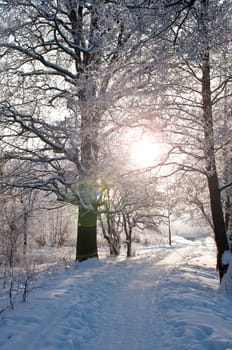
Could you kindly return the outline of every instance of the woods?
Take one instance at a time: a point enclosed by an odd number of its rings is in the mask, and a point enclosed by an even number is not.
[[[119,254],[122,242],[127,243],[127,255],[132,256],[131,246],[134,228],[149,229],[161,234],[164,223],[170,227],[170,215],[179,219],[190,211],[196,211],[197,218],[203,218],[209,232],[213,232],[218,252],[217,265],[221,280],[227,268],[222,262],[223,253],[230,249],[228,241],[232,229],[231,104],[232,93],[231,52],[231,2],[211,0],[177,1],[146,0],[116,1],[105,0],[91,1],[66,0],[58,1],[23,0],[15,1],[0,1],[1,35],[0,43],[1,79],[0,103],[1,193],[4,213],[7,209],[7,202],[17,199],[23,206],[22,225],[13,226],[8,222],[13,237],[21,227],[24,233],[24,248],[26,252],[28,216],[31,210],[40,204],[45,207],[73,206],[76,210],[77,241],[76,260],[81,261],[98,256],[97,237],[98,231],[103,232],[111,254]],[[154,141],[159,153],[146,163],[137,163],[131,159],[132,145],[148,134]],[[30,200],[20,197],[23,194],[30,193]],[[143,148],[143,154],[153,151]]]

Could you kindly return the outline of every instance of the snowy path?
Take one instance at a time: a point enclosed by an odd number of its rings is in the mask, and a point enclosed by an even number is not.
[[[65,272],[51,275],[46,279],[40,289],[34,291],[28,303],[20,305],[8,315],[6,323],[0,326],[0,350],[116,350],[120,349],[147,350],[206,350],[232,350],[232,339],[230,332],[232,325],[232,318],[229,314],[226,321],[228,330],[223,325],[218,328],[218,324],[226,316],[213,311],[220,297],[216,291],[210,285],[216,285],[217,281],[212,278],[212,268],[206,266],[207,258],[191,247],[184,247],[176,249],[155,248],[135,258],[126,260],[108,259],[101,261],[93,260],[77,265],[73,264],[71,268]],[[210,324],[207,315],[205,320],[203,315],[211,310],[213,317]],[[227,300],[222,299],[226,310],[230,305]],[[210,297],[205,301],[208,292]]]
[[[158,256],[150,258],[146,256],[143,260],[137,259],[125,260],[117,262],[113,259],[108,259],[105,263],[94,261],[81,264],[79,268],[67,272],[65,280],[59,281],[59,276],[51,276],[48,286],[42,286],[41,293],[36,292],[36,299],[32,302],[40,305],[40,310],[36,306],[34,316],[23,317],[23,324],[16,326],[25,329],[7,337],[11,340],[2,346],[1,350],[52,350],[56,349],[107,350],[120,348],[122,343],[126,349],[153,350],[154,341],[158,344],[159,319],[157,313],[157,306],[155,302],[156,286],[162,276],[162,269],[156,270],[153,262],[158,259]],[[30,335],[30,343],[27,337],[20,339],[23,331]],[[31,300],[30,304],[26,305],[26,309],[33,307]],[[17,316],[13,316],[12,322],[17,322]],[[163,256],[169,252],[162,252]]]
[[[158,338],[157,329],[159,325],[159,320],[157,316],[155,301],[155,289],[159,279],[158,275],[160,271],[154,271],[154,266],[150,264],[132,265],[129,263],[123,265],[115,280],[112,274],[112,282],[108,287],[107,294],[104,299],[104,303],[102,306],[102,311],[98,321],[96,330],[95,337],[89,339],[83,349],[87,350],[96,349],[106,350],[115,349],[120,349],[124,343],[124,349],[145,350],[151,350]],[[123,282],[118,283],[118,279]]]

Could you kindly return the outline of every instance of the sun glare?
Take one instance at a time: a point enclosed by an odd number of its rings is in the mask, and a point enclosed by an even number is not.
[[[131,144],[131,156],[132,165],[143,168],[150,167],[156,164],[159,160],[162,152],[160,146],[152,137],[152,136],[144,134],[143,136],[136,141]]]

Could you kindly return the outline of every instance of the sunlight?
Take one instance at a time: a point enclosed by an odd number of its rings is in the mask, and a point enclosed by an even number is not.
[[[159,160],[161,156],[162,152],[161,146],[153,139],[155,138],[148,134],[144,134],[136,141],[132,142],[131,146],[129,147],[131,148],[130,155],[131,161],[134,166],[143,168],[150,167],[156,164]]]

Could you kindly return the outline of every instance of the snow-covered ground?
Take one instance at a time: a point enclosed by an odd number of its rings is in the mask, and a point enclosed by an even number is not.
[[[228,297],[219,292],[217,274],[215,270],[215,248],[212,240],[193,242],[185,240],[179,241],[171,247],[165,246],[137,246],[135,257],[128,259],[122,257],[116,258],[103,257],[98,260],[94,259],[81,263],[71,263],[69,267],[63,265],[55,269],[53,273],[43,273],[40,278],[36,281],[37,287],[33,289],[27,303],[17,304],[14,310],[7,311],[4,318],[0,320],[0,350],[119,350],[227,350],[232,349],[232,300]]]

